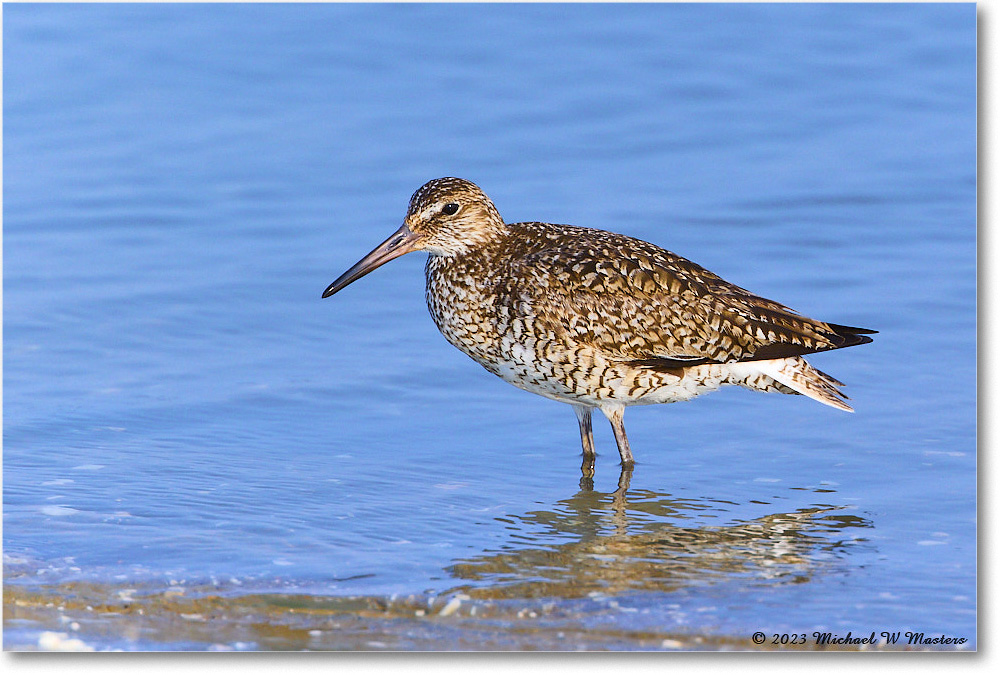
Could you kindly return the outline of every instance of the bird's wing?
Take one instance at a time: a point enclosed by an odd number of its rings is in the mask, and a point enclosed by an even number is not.
[[[862,334],[873,332],[809,319],[780,304],[755,295],[681,257],[647,243],[622,237],[623,242],[611,240],[583,245],[549,247],[517,257],[510,262],[510,274],[503,275],[499,297],[516,315],[530,319],[539,333],[563,334],[599,349],[609,357],[652,368],[674,368],[708,363],[774,359],[845,347],[871,341]],[[608,238],[621,236],[600,232]]]

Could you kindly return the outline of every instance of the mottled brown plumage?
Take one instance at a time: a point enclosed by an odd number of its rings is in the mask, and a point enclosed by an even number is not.
[[[693,262],[644,241],[601,230],[534,222],[506,224],[486,195],[473,183],[453,177],[429,181],[413,195],[403,227],[326,289],[325,298],[394,257],[416,249],[430,252],[426,267],[427,303],[432,317],[447,340],[491,372],[525,390],[573,405],[578,417],[584,451],[584,472],[592,471],[594,455],[590,414],[597,407],[611,420],[624,466],[631,466],[632,458],[622,420],[624,406],[681,401],[730,383],[757,390],[806,395],[831,406],[850,411],[837,387],[843,384],[810,366],[801,355],[868,343],[871,331],[813,320],[726,281]]]

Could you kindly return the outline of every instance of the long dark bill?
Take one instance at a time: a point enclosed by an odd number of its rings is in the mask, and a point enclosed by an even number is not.
[[[404,224],[386,240],[349,269],[326,288],[322,295],[323,298],[331,296],[351,283],[373,271],[382,265],[415,249],[421,239],[420,235],[414,233]]]

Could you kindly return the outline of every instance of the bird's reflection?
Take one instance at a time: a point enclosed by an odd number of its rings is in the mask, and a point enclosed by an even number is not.
[[[597,492],[585,476],[577,493],[556,503],[553,509],[500,518],[519,532],[502,551],[486,553],[454,563],[448,570],[453,576],[474,582],[463,590],[474,597],[581,597],[593,592],[672,591],[736,577],[791,583],[806,582],[864,538],[848,533],[853,528],[872,528],[872,522],[830,504],[813,504],[788,512],[775,512],[756,517],[725,521],[728,512],[761,508],[762,502],[742,504],[721,499],[702,498],[686,499],[647,490],[631,490],[632,470],[623,468],[616,491]]]

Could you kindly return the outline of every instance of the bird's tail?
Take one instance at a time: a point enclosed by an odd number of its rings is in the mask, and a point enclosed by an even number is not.
[[[757,361],[752,364],[762,373],[795,392],[809,397],[821,403],[852,413],[854,409],[846,403],[847,398],[837,387],[845,386],[842,382],[813,367],[801,357],[788,357],[790,358]]]

